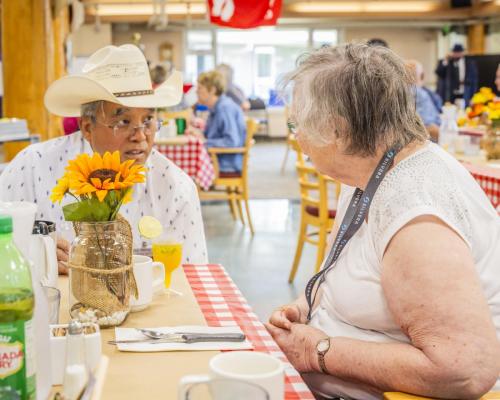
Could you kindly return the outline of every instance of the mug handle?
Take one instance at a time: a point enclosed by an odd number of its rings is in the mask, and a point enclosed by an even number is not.
[[[208,375],[187,375],[180,378],[178,386],[178,400],[186,400],[189,389],[195,384],[202,383],[208,383],[212,378]]]
[[[160,275],[157,279],[153,279],[153,284],[152,286],[153,290],[153,294],[160,292],[163,288],[164,287],[165,275],[165,271],[164,264],[161,262],[153,262],[152,265],[153,273],[156,268],[160,271]]]
[[[42,285],[46,286],[57,287],[58,272],[57,253],[56,247],[53,239],[49,236],[43,236],[41,237],[44,249],[45,269],[44,274],[41,280]]]

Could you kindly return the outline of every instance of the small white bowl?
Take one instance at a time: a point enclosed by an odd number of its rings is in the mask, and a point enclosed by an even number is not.
[[[66,357],[66,336],[54,336],[54,330],[58,328],[68,328],[68,324],[49,325],[50,333],[50,344],[52,368],[52,385],[59,385],[63,384],[64,372]],[[101,337],[99,327],[96,323],[84,323],[83,326],[93,326],[95,330],[95,333],[84,335],[85,339],[85,355],[87,365],[94,371],[98,365],[100,360],[102,351],[101,346]]]

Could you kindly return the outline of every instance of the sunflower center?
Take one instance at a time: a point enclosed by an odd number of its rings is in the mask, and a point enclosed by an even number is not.
[[[89,183],[91,178],[99,178],[102,182],[106,180],[107,179],[111,179],[109,180],[114,181],[115,177],[116,177],[117,171],[110,169],[98,169],[94,171],[89,175]]]

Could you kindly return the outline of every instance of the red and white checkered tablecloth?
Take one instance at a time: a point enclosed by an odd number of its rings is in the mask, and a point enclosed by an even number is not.
[[[158,151],[167,157],[183,170],[204,190],[208,190],[215,178],[215,172],[209,155],[202,141],[198,138],[194,136],[189,136],[187,143],[181,144],[159,144],[155,145]]]
[[[246,301],[242,294],[221,265],[210,264],[208,265],[183,265],[184,271],[197,301],[209,326],[239,326],[253,345],[256,351],[265,352],[277,357],[285,363],[285,399],[315,399],[298,372],[294,369],[271,336]]]
[[[500,168],[484,166],[480,166],[467,163],[464,163],[464,165],[473,176],[482,188],[493,205],[500,215]]]

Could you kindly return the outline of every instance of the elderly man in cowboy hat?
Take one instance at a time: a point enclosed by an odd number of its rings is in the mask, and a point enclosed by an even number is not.
[[[134,191],[134,201],[122,206],[121,212],[131,224],[134,236],[134,247],[142,246],[141,238],[137,230],[138,220],[145,215],[152,215],[161,221],[165,229],[173,239],[184,244],[183,263],[207,263],[207,252],[198,196],[194,183],[184,172],[153,148],[154,137],[158,126],[155,108],[175,105],[180,101],[182,94],[182,81],[180,72],[174,71],[164,83],[153,91],[146,59],[139,49],[131,44],[118,47],[112,46],[104,47],[92,55],[84,66],[82,74],[67,76],[55,81],[47,90],[44,101],[48,111],[61,116],[81,116],[80,132],[29,146],[11,162],[0,177],[0,200],[9,201],[15,200],[36,202],[38,206],[37,218],[63,223],[62,208],[49,200],[49,194],[58,177],[62,176],[69,161],[81,153],[120,151],[122,159],[133,159],[149,168],[146,182],[137,186]],[[58,255],[60,270],[64,270],[71,236],[58,240]]]

